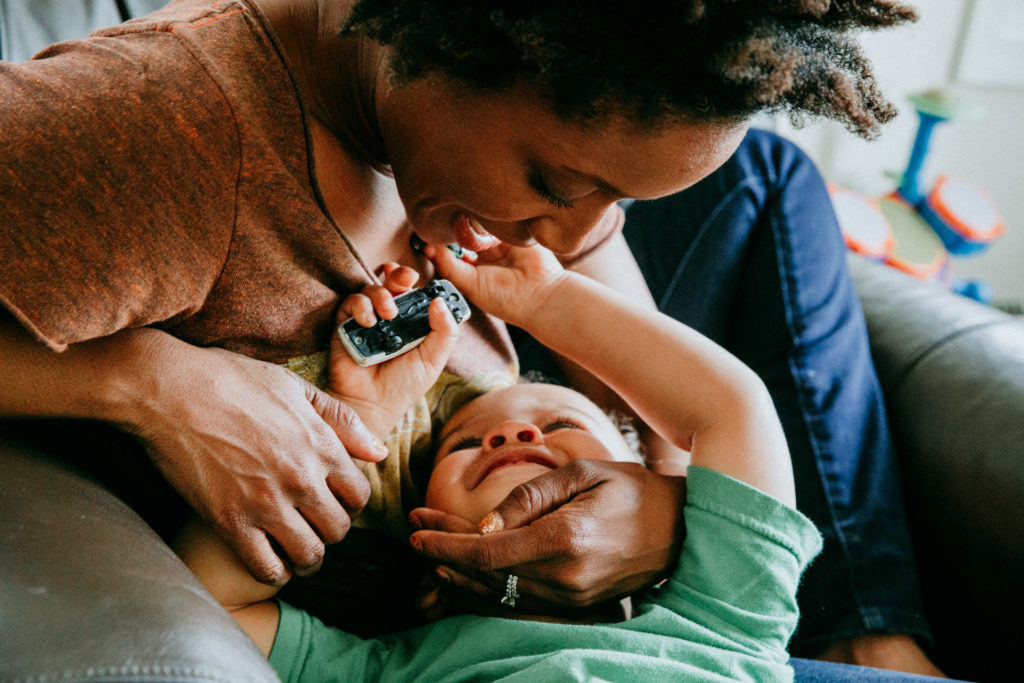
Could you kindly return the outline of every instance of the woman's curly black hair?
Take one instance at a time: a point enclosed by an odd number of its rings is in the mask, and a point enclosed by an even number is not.
[[[359,0],[344,30],[348,34],[361,34],[392,47],[394,76],[401,82],[434,73],[443,74],[479,91],[493,91],[523,80],[537,85],[559,115],[573,120],[593,120],[609,115],[626,115],[638,126],[651,127],[680,118],[742,119],[760,111],[785,111],[798,121],[811,114],[834,118],[865,138],[876,135],[880,124],[893,118],[897,111],[879,92],[869,64],[851,34],[860,29],[876,29],[915,19],[913,9],[891,0],[631,0],[619,3],[555,0],[466,1],[462,0]]]

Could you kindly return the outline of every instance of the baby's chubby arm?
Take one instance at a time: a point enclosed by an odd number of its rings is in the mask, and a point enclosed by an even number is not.
[[[429,311],[430,333],[418,347],[400,356],[375,366],[362,367],[352,359],[334,334],[329,361],[329,392],[353,407],[368,428],[381,439],[385,436],[413,402],[423,396],[439,375],[452,351],[457,337],[457,325],[443,301],[433,301]],[[271,600],[280,588],[257,582],[237,557],[212,529],[194,515],[174,542],[176,552],[212,595],[232,616],[265,654],[269,654],[275,638],[280,615],[278,606]],[[389,319],[397,313],[392,296],[410,289],[418,277],[414,270],[388,263],[383,268],[384,282],[380,285],[369,285],[362,293],[348,296],[338,310],[339,322],[352,316],[365,326],[374,324],[376,315]]]
[[[675,446],[690,451],[692,464],[714,469],[763,490],[791,506],[795,501],[787,443],[766,388],[754,372],[712,341],[667,316],[633,304],[630,300],[594,281],[563,269],[551,253],[540,247],[500,246],[482,253],[475,266],[453,259],[442,249],[428,247],[428,255],[435,260],[439,272],[482,309],[528,331],[544,345],[582,365],[623,397],[646,423]]]
[[[257,582],[234,553],[211,528],[196,515],[192,515],[173,543],[175,551],[218,603],[222,605],[257,645],[265,655],[269,655],[277,630],[280,615],[277,604],[271,600],[281,588]]]

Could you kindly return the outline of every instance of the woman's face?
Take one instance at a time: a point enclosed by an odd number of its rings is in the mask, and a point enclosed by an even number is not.
[[[639,132],[619,118],[589,127],[559,118],[536,93],[524,85],[498,93],[476,94],[461,91],[442,78],[421,78],[406,85],[378,90],[377,113],[389,161],[411,225],[428,242],[458,242],[468,249],[482,250],[499,240],[522,247],[537,242],[559,254],[570,254],[584,247],[588,236],[615,202],[623,198],[652,199],[685,189],[718,168],[737,147],[747,126],[730,123],[680,123],[652,133]]]
[[[582,395],[568,388],[546,384],[522,384],[486,393],[461,408],[442,429],[433,471],[427,489],[425,504],[476,523],[506,497],[518,485],[577,459],[641,462],[640,458],[627,444],[618,429],[598,407]]]

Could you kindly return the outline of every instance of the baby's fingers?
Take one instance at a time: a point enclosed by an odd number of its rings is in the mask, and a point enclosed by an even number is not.
[[[339,324],[351,316],[361,325],[367,327],[374,325],[377,321],[377,316],[387,320],[393,319],[398,313],[398,308],[394,301],[393,295],[382,285],[371,284],[364,287],[360,294],[352,294],[345,298],[339,308],[338,319]]]
[[[417,348],[423,360],[439,373],[450,356],[454,348],[458,335],[458,326],[448,307],[441,298],[435,298],[430,304],[428,311],[428,319],[431,331]]]
[[[398,308],[394,300],[393,294],[384,285],[369,285],[362,290],[363,295],[368,296],[373,305],[373,309],[379,317],[388,320],[392,319],[398,315]]]
[[[406,266],[402,266],[395,262],[390,262],[381,267],[380,274],[383,279],[383,286],[393,294],[400,294],[410,290],[416,284],[419,279],[419,273],[414,269]]]
[[[477,278],[477,267],[459,259],[448,249],[440,245],[428,244],[424,252],[433,262],[439,276],[450,281],[459,290],[465,294],[474,291]]]
[[[440,297],[436,297],[431,302],[428,311],[428,321],[430,325],[431,331],[442,334],[453,339],[458,335],[458,325],[454,317],[444,299]]]
[[[361,325],[365,327],[373,326],[377,321],[372,300],[367,296],[363,294],[351,294],[344,299],[339,307],[337,314],[337,323],[341,324],[349,318],[353,318]]]

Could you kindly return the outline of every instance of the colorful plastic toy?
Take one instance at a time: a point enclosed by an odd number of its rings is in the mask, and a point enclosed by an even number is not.
[[[985,303],[991,300],[991,289],[982,281],[952,281],[949,268],[949,255],[966,256],[980,253],[1004,232],[1005,227],[999,213],[986,192],[962,180],[942,175],[930,189],[923,186],[921,176],[935,127],[946,120],[978,118],[982,111],[975,105],[958,99],[947,91],[934,90],[910,96],[919,116],[919,124],[906,170],[897,177],[900,186],[890,195],[874,200],[844,188],[830,187],[829,191],[848,247],[854,251],[879,260],[919,278],[940,280],[955,291]]]

